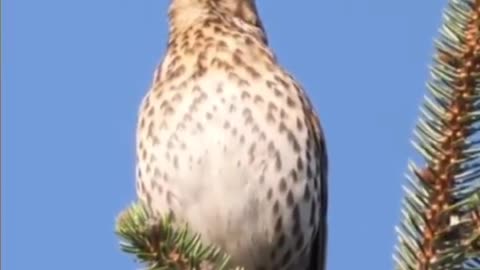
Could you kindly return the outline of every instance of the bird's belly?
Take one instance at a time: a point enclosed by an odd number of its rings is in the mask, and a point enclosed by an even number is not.
[[[167,115],[166,105],[163,111],[155,111],[153,117],[160,120],[153,125],[152,131],[139,138],[141,145],[139,153],[143,160],[138,165],[138,195],[155,213],[164,215],[172,212],[178,222],[186,222],[192,231],[201,235],[204,242],[214,244],[222,248],[247,269],[255,269],[259,266],[279,270],[271,266],[274,258],[277,262],[292,249],[304,250],[314,230],[310,221],[314,216],[312,200],[313,181],[305,181],[307,177],[305,168],[309,166],[303,156],[293,150],[287,131],[281,136],[272,131],[278,131],[278,123],[269,123],[266,106],[255,106],[250,102],[241,102],[240,91],[225,92],[214,98],[203,93],[184,96]],[[295,135],[301,147],[305,147],[306,129]],[[294,124],[284,121],[284,128],[294,131]],[[146,127],[151,127],[147,121]]]
[[[268,173],[272,162],[266,144],[259,141],[261,133],[251,132],[251,127],[246,126],[242,108],[231,108],[231,104],[238,103],[232,98],[223,103],[220,99],[205,102],[197,106],[195,113],[190,111],[195,98],[185,97],[162,128],[151,133],[157,141],[147,139],[143,140],[150,152],[152,162],[143,162],[138,165],[143,174],[139,180],[152,194],[146,196],[139,192],[139,197],[148,202],[154,212],[161,214],[173,213],[179,222],[186,222],[195,232],[200,233],[206,242],[210,242],[230,250],[238,250],[244,252],[252,252],[252,256],[265,245],[269,245],[274,237],[271,229],[273,225],[272,216],[264,212],[267,207],[272,208],[267,202],[267,188],[262,179],[273,179]]]
[[[185,222],[197,233],[201,234],[205,243],[212,243],[227,250],[236,258],[249,258],[249,260],[268,258],[268,254],[260,254],[268,250],[272,250],[268,246],[273,245],[274,233],[272,229],[274,223],[273,216],[264,210],[272,208],[267,199],[268,186],[261,183],[263,177],[273,179],[268,173],[268,169],[271,165],[267,157],[263,159],[261,155],[269,156],[266,148],[263,154],[257,150],[254,161],[250,159],[248,141],[248,134],[242,134],[238,130],[234,136],[232,129],[226,129],[222,126],[208,125],[203,132],[198,132],[184,150],[178,149],[169,152],[171,159],[177,159],[176,165],[172,165],[167,185],[170,192],[170,197],[166,202],[179,221]],[[168,160],[164,159],[159,164],[172,164]],[[167,209],[163,206],[158,205],[162,210]],[[261,149],[262,146],[255,146]]]

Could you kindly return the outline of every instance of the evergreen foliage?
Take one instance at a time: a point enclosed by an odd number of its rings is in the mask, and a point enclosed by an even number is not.
[[[478,134],[480,118],[480,0],[450,0],[444,12],[444,18],[436,48],[430,80],[427,84],[428,92],[421,110],[421,115],[415,130],[413,144],[420,154],[423,160],[421,165],[414,162],[409,163],[408,183],[406,187],[402,210],[403,220],[397,230],[399,239],[395,256],[396,269],[409,270],[433,270],[480,269],[479,245],[480,229],[480,142]]]
[[[146,209],[139,203],[135,203],[120,214],[117,221],[116,232],[123,241],[120,244],[122,250],[127,253],[134,255],[139,262],[145,265],[148,270],[188,270],[192,269],[199,270],[225,270],[230,269],[228,256],[215,247],[209,246],[202,246],[199,235],[193,235],[189,232],[187,227],[179,228],[174,227],[170,216],[161,220],[152,217]],[[239,267],[235,270],[241,270]]]

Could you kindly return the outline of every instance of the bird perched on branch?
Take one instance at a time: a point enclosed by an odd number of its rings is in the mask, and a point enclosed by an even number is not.
[[[139,198],[155,216],[172,215],[177,223],[187,223],[191,231],[201,234],[202,242],[220,247],[231,256],[233,264],[243,266],[248,270],[325,270],[327,227],[327,157],[324,136],[317,116],[305,92],[300,85],[278,62],[267,41],[267,36],[253,0],[171,0],[169,11],[169,37],[166,55],[155,73],[152,85],[141,104],[137,133],[137,193]]]

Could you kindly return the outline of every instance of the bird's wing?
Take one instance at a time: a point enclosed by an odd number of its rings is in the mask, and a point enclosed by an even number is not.
[[[320,179],[320,194],[318,194],[320,203],[319,209],[320,213],[320,217],[317,231],[314,238],[310,255],[310,266],[308,270],[322,270],[326,269],[327,245],[327,230],[328,224],[327,220],[328,198],[328,159],[324,133],[321,127],[319,120],[314,111],[311,109],[306,112],[309,126],[314,133],[314,141],[316,149],[316,154],[319,161],[320,170],[318,170]]]

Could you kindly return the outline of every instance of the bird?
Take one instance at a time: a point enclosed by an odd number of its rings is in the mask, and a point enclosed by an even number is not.
[[[138,113],[136,136],[136,191],[138,199],[152,215],[160,217],[170,215],[175,224],[187,224],[190,231],[200,235],[202,243],[215,245],[230,255],[232,265],[242,266],[247,270],[325,270],[327,257],[328,161],[325,137],[318,114],[304,88],[280,63],[268,40],[255,0],[170,0],[168,10],[168,42],[162,60],[155,69],[150,87],[142,99]]]

